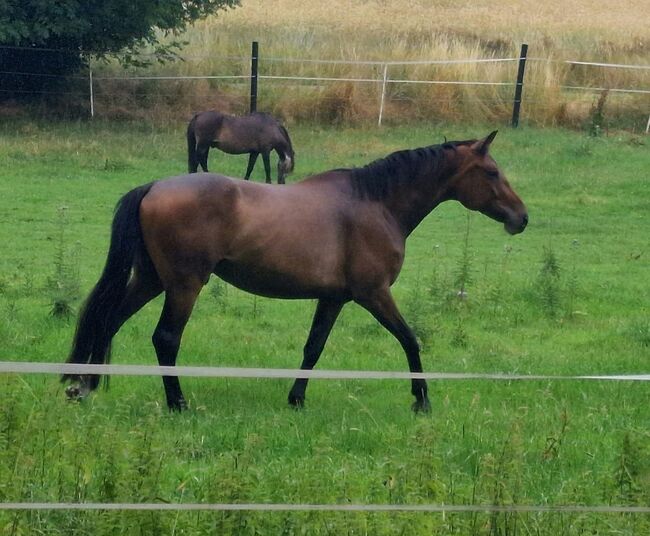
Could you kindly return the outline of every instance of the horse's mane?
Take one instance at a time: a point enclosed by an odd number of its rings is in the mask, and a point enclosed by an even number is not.
[[[435,176],[441,171],[445,156],[444,149],[454,149],[460,145],[469,145],[476,140],[468,140],[466,141],[453,141],[425,147],[398,151],[388,155],[387,157],[376,160],[362,167],[350,169],[354,193],[356,197],[364,199],[377,200],[385,199],[395,188],[426,172]]]

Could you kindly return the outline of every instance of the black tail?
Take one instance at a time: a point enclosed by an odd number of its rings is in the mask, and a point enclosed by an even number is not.
[[[186,134],[187,138],[188,156],[188,169],[189,173],[193,173],[197,172],[199,162],[197,158],[196,149],[196,138],[194,129],[194,125],[196,116],[196,114],[190,121],[188,125]]]
[[[289,173],[293,172],[295,165],[295,156],[291,140],[288,132],[286,128],[282,125],[278,125],[286,141],[286,146],[284,149],[284,153],[285,158],[282,160],[289,160],[284,165],[284,172]]]
[[[112,225],[111,239],[105,267],[97,283],[91,292],[81,310],[68,363],[90,363],[101,364],[110,361],[110,344],[117,328],[119,307],[126,294],[127,285],[137,255],[142,254],[144,247],[139,217],[140,202],[150,189],[153,183],[149,183],[132,190],[121,198],[116,207]],[[95,389],[99,382],[99,376],[91,376],[90,388]],[[62,381],[79,379],[76,375],[62,375]]]

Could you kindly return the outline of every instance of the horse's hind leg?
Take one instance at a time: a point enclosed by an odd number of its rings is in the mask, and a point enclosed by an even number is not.
[[[338,300],[327,300],[321,299],[318,303],[308,338],[304,348],[304,357],[300,368],[303,370],[310,370],[314,368],[321,354],[328,337],[335,322],[345,302]],[[294,384],[288,396],[288,403],[297,408],[304,406],[305,395],[308,379],[304,378],[300,378],[295,380]]]
[[[406,354],[410,372],[414,373],[422,372],[419,345],[415,336],[401,315],[388,289],[382,289],[362,299],[354,300],[369,311],[400,343]],[[428,412],[430,408],[426,381],[422,379],[412,379],[412,394],[417,398],[412,407],[415,412]]]
[[[266,183],[272,183],[271,179],[270,158],[270,153],[267,151],[263,152],[262,151],[262,155],[265,172],[266,178]]]
[[[158,276],[153,270],[149,271],[137,270],[129,282],[127,289],[126,295],[120,306],[118,314],[113,330],[116,333],[126,321],[140,310],[146,304],[161,293],[163,289],[162,285]]]
[[[251,174],[255,165],[258,155],[259,157],[259,152],[253,151],[249,153],[249,158],[247,168],[245,176],[245,180],[249,180]]]
[[[137,269],[127,286],[126,294],[120,305],[115,318],[107,333],[106,337],[95,342],[96,346],[109,347],[112,339],[126,321],[136,313],[146,304],[162,292],[162,287],[156,272],[147,272]],[[83,375],[79,379],[66,388],[66,394],[69,399],[82,399],[98,386],[100,376],[96,375]],[[103,355],[99,352],[93,352],[89,364],[104,362],[96,355]]]
[[[189,282],[174,286],[166,291],[165,301],[160,319],[152,338],[160,366],[175,366],[183,331],[192,311],[194,304],[203,284]],[[163,376],[163,382],[168,406],[170,410],[180,410],[185,409],[187,405],[182,393],[178,376]]]

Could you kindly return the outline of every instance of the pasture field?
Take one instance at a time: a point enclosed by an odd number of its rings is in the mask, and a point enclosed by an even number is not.
[[[286,400],[291,381],[268,379],[181,379],[191,408],[180,415],[167,412],[160,379],[117,377],[83,403],[69,403],[54,375],[0,375],[0,501],[381,504],[612,505],[643,506],[650,504],[650,388],[647,383],[566,380],[512,381],[459,380],[430,382],[431,415],[412,415],[409,382],[401,380],[311,381],[304,411],[289,410]],[[450,202],[437,208],[410,237],[403,273],[393,288],[399,305],[421,340],[425,371],[569,375],[650,373],[649,251],[648,140],[624,133],[594,138],[561,129],[501,130],[491,151],[529,208],[530,225],[523,234],[510,238],[499,224]],[[15,122],[0,124],[0,360],[63,362],[68,354],[78,307],[103,268],[113,207],[120,195],[146,181],[186,171],[184,125]],[[0,535],[238,534],[501,535],[649,534],[649,514],[575,513],[514,513],[194,512],[44,511],[0,512]],[[184,335],[178,365],[297,368],[315,303],[256,298],[213,280],[205,287]],[[302,126],[290,129],[298,160],[292,180],[326,169],[365,164],[394,150],[487,135],[490,126],[407,126],[380,129]],[[348,304],[335,327],[317,368],[406,371],[406,360],[397,342],[358,306]],[[156,364],[150,338],[162,304],[158,298],[126,324],[113,343],[114,364]],[[244,173],[247,158],[211,152],[211,168],[235,177]],[[253,178],[264,176],[260,164]]]

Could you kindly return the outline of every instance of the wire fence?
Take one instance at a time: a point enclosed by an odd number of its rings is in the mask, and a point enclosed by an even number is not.
[[[447,108],[462,109],[463,106],[481,106],[501,111],[501,116],[510,107],[518,108],[515,90],[523,90],[523,96],[518,98],[524,115],[528,106],[543,103],[545,92],[560,91],[571,101],[570,95],[591,95],[606,92],[614,98],[642,99],[636,103],[634,113],[640,115],[637,122],[642,127],[647,121],[643,111],[650,112],[650,65],[599,62],[600,61],[558,60],[523,55],[502,58],[465,58],[466,59],[412,60],[413,61],[343,60],[336,59],[292,58],[292,57],[228,56],[195,55],[182,57],[183,62],[165,67],[168,72],[163,74],[152,73],[151,70],[129,70],[129,74],[113,74],[104,66],[89,58],[87,75],[62,76],[44,72],[29,72],[24,70],[0,70],[0,78],[17,79],[40,78],[44,81],[39,90],[21,88],[19,83],[10,88],[6,83],[0,94],[59,96],[77,99],[91,117],[102,115],[110,104],[120,103],[123,108],[151,106],[162,98],[162,106],[182,97],[193,99],[193,105],[201,109],[201,101],[209,108],[218,93],[226,94],[234,113],[244,113],[249,98],[253,99],[248,87],[260,81],[260,91],[268,96],[273,92],[286,94],[288,88],[296,92],[318,91],[318,103],[344,106],[341,96],[328,94],[328,89],[337,83],[365,89],[354,95],[354,99],[368,110],[374,107],[377,124],[381,125],[387,114],[396,114],[399,112],[388,110],[389,103],[399,107],[408,104],[417,111],[422,98],[410,95],[417,88],[448,87],[451,95],[436,94],[427,95],[425,108],[419,114],[436,113],[428,108],[445,101]],[[550,65],[568,70],[564,79],[552,82],[540,81],[539,77],[526,82],[522,71],[521,80],[517,78],[516,67],[527,63],[532,68],[542,69]],[[209,60],[223,71],[203,74],[178,74],[184,64]],[[469,80],[444,72],[446,68],[476,65],[498,70],[491,73],[480,71]],[[580,73],[583,69],[600,72],[638,72],[636,78],[613,76],[611,83],[604,83],[603,76],[594,76],[592,84],[579,83],[589,78]],[[48,87],[48,80],[74,82],[76,90]],[[529,106],[528,111],[538,113],[544,108]],[[259,65],[259,72],[253,72],[251,65],[254,62]],[[191,87],[192,83],[207,83],[209,86]],[[364,74],[358,70],[370,69],[372,72]],[[516,123],[513,110],[513,125]]]

